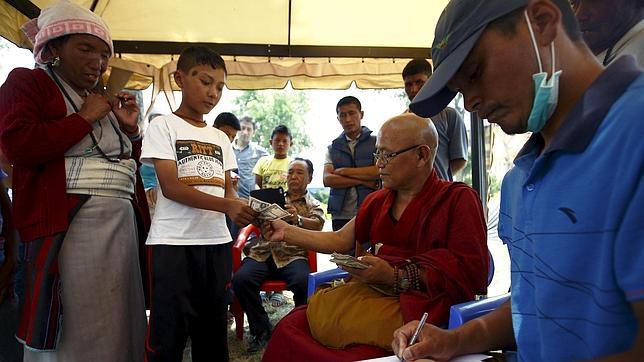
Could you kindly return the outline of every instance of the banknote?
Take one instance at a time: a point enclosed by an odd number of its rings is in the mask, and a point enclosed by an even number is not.
[[[350,255],[343,254],[337,253],[332,253],[330,261],[335,263],[340,266],[344,266],[353,268],[358,269],[368,269],[369,265]]]
[[[249,201],[249,206],[254,210],[261,213],[262,211],[263,210],[271,206],[271,204],[250,196]]]
[[[291,215],[277,204],[270,204],[269,206],[259,211],[259,216],[257,217],[261,220],[273,221],[279,219],[281,219]]]

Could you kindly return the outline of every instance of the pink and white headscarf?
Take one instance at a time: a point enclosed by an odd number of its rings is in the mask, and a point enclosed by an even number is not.
[[[63,36],[73,34],[87,34],[95,36],[104,41],[109,47],[111,54],[115,54],[109,29],[103,19],[91,11],[73,3],[67,0],[62,0],[44,9],[43,8],[38,18],[33,19],[26,23],[21,27],[26,36],[30,39],[34,46],[33,53],[37,63],[44,64],[52,60],[53,57],[46,45],[50,40]]]

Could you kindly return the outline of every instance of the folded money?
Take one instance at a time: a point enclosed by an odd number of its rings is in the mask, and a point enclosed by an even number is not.
[[[274,203],[273,204],[251,197],[249,199],[249,205],[251,208],[259,213],[258,219],[263,220],[272,221],[286,217],[290,215],[290,214],[278,205]]]
[[[350,255],[342,254],[333,252],[330,261],[335,263],[340,266],[344,266],[357,269],[368,269],[369,265]]]

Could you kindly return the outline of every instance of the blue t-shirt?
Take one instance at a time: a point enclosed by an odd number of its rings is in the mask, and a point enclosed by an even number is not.
[[[509,247],[512,272],[512,315],[519,360],[534,361],[569,361],[590,359],[621,352],[630,349],[637,333],[637,322],[630,303],[644,298],[644,184],[644,149],[642,121],[644,106],[644,76],[631,59],[621,59],[612,64],[593,84],[576,105],[558,131],[549,148],[539,155],[543,142],[540,134],[532,135],[515,161],[515,166],[505,177],[502,188],[499,236]]]
[[[157,185],[157,179],[155,170],[154,166],[146,164],[142,164],[140,168],[140,172],[143,182],[145,190],[156,187]]]

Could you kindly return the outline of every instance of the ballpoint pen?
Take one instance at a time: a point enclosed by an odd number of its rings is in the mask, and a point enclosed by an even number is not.
[[[425,312],[422,317],[408,345],[409,346],[413,345],[416,341],[420,333],[420,332],[424,326],[428,317],[428,313],[426,312]]]
[[[421,318],[421,319],[414,333],[407,346],[407,348],[408,348],[413,345],[416,341],[420,333],[420,332],[424,326],[428,317],[428,313],[426,311]],[[398,356],[401,361],[405,361],[403,357],[402,359],[402,354],[401,356]]]

